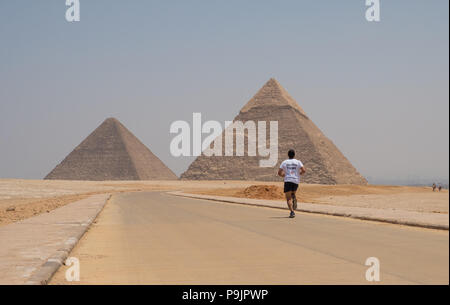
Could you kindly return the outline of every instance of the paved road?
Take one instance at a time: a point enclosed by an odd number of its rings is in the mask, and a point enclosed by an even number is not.
[[[105,208],[98,219],[71,254],[81,260],[81,284],[366,284],[365,275],[367,268],[364,264],[367,257],[377,257],[381,264],[381,284],[449,283],[449,231],[437,231],[310,214],[298,214],[296,219],[288,219],[285,211],[267,208],[253,207],[176,197],[161,193],[146,192],[115,195]],[[52,283],[65,284],[63,267],[55,276]]]

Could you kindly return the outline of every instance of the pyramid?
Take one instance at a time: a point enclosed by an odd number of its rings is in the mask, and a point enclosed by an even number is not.
[[[81,180],[96,181],[119,180],[172,180],[177,179],[177,176],[122,124],[118,120],[113,118],[107,119],[94,131],[44,178],[52,180]]]
[[[339,150],[321,131],[309,118],[299,105],[275,79],[270,79],[256,95],[243,107],[238,115],[234,120],[243,122],[250,121],[265,121],[268,127],[271,121],[278,121],[278,162],[276,167],[266,168],[259,166],[259,160],[268,158],[250,157],[247,153],[247,145],[245,145],[245,156],[216,156],[208,157],[203,154],[196,159],[190,166],[187,171],[182,174],[181,179],[192,180],[245,180],[280,181],[277,171],[282,161],[286,159],[289,149],[295,149],[297,158],[301,160],[307,169],[307,173],[302,179],[303,183],[326,184],[367,184],[366,178],[362,177],[347,159]],[[224,146],[224,133],[222,133],[222,146]]]

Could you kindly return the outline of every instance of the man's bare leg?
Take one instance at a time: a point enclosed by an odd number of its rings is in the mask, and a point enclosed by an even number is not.
[[[292,192],[289,192],[285,193],[286,198],[288,207],[291,212],[294,212],[292,200]]]
[[[297,203],[298,201],[296,197],[296,192],[292,192],[291,199],[292,197],[293,209],[296,210],[297,210]]]

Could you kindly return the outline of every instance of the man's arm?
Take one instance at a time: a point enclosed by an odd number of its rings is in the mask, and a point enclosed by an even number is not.
[[[305,167],[301,167],[300,171],[300,175],[304,175],[306,172],[306,171]]]
[[[281,167],[278,171],[278,176],[283,177],[285,177],[285,173],[283,169]]]

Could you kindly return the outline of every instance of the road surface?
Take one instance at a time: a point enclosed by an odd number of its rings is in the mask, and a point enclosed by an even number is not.
[[[354,220],[345,218],[299,213],[295,219],[289,219],[287,211],[184,198],[157,192],[144,192],[114,195],[97,220],[70,255],[79,259],[81,284],[371,284],[366,279],[366,258],[376,257],[380,263],[381,284],[449,284],[449,232]],[[66,267],[62,267],[53,278],[52,284],[69,284],[65,279]]]

